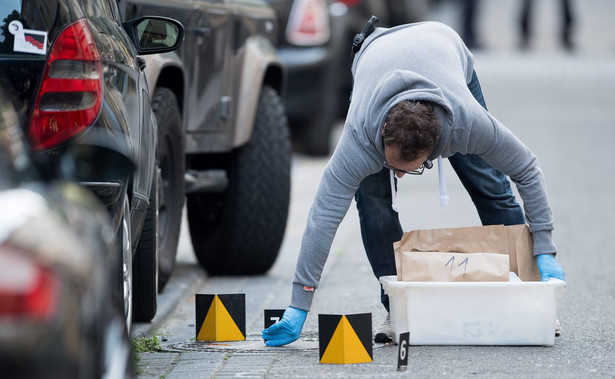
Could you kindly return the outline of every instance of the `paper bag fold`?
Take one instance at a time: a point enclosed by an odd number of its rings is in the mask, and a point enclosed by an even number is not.
[[[403,281],[433,281],[442,282],[509,281],[509,262],[508,255],[489,253],[462,253],[440,252],[412,252],[402,251],[402,265],[404,268],[402,278]]]
[[[403,281],[404,273],[404,268],[402,256],[402,252],[441,252],[474,253],[486,252],[507,255],[509,259],[509,270],[516,273],[522,281],[539,281],[540,277],[533,254],[533,240],[527,225],[515,225],[509,226],[494,225],[490,226],[482,226],[455,228],[422,230],[415,230],[405,233],[400,241],[394,243],[395,257],[398,279]]]

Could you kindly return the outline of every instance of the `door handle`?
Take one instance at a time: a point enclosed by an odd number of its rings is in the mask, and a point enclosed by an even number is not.
[[[139,67],[139,68],[141,71],[145,69],[147,64],[145,58],[141,56],[137,56],[137,60]]]
[[[212,30],[211,27],[196,27],[192,29],[193,34],[194,34],[199,37],[206,37],[210,35]]]

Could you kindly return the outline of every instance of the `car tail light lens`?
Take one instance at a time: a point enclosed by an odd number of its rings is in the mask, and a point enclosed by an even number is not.
[[[360,0],[338,0],[338,2],[342,3],[347,6],[350,7],[352,7],[357,5],[362,1]]]
[[[34,108],[29,130],[29,137],[34,149],[39,150],[54,147],[79,133],[95,121],[100,111],[102,102],[102,68],[100,56],[89,28],[83,19],[71,24],[58,36],[51,49],[40,90]]]
[[[59,281],[52,270],[38,264],[22,251],[13,247],[5,245],[0,245],[0,266],[3,272],[0,276],[0,318],[9,319],[23,318],[39,320],[49,319],[55,312],[59,298]]]
[[[330,39],[331,33],[330,28],[328,8],[325,0],[295,0],[290,13],[286,31],[286,38],[289,43],[302,46],[310,46],[326,44]]]

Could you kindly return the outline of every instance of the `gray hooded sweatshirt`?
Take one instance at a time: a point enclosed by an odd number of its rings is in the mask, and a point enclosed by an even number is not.
[[[390,29],[378,28],[368,37],[355,57],[352,68],[354,83],[351,103],[340,140],[324,172],[313,204],[309,214],[294,277],[291,306],[305,310],[309,309],[337,229],[349,207],[362,179],[381,170],[385,161],[382,130],[387,114],[398,103],[408,100],[428,101],[436,104],[436,113],[440,120],[442,133],[430,158],[448,157],[456,153],[479,155],[493,167],[509,176],[515,184],[522,198],[527,221],[534,238],[534,254],[555,253],[556,248],[552,240],[553,220],[545,185],[545,180],[536,158],[526,146],[477,102],[467,87],[473,72],[473,57],[458,35],[449,27],[437,22],[427,22],[399,26]]]

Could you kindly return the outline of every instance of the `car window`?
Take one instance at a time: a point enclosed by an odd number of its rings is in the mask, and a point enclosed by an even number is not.
[[[40,56],[46,56],[48,42],[53,39],[49,32],[56,27],[56,16],[58,12],[58,3],[54,1],[14,0],[2,0],[0,3],[0,54]]]
[[[21,0],[3,0],[0,4],[0,19],[4,19],[11,15],[14,12],[16,12],[17,17],[21,11]]]
[[[14,38],[9,31],[9,25],[11,21],[19,20],[21,11],[21,0],[3,0],[0,4],[0,19],[1,23],[0,28],[0,53],[9,53],[13,51],[13,42]]]

